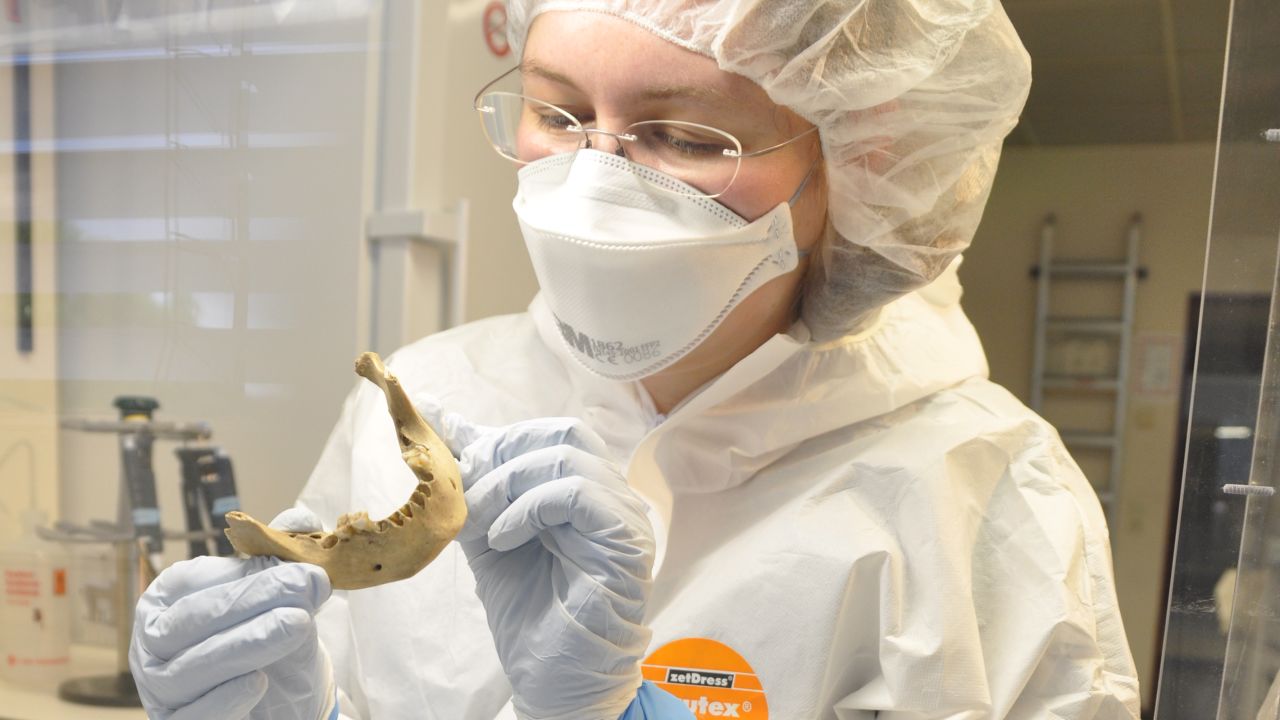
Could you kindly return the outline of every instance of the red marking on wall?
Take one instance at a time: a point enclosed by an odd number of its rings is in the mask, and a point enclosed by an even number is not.
[[[511,51],[506,35],[507,14],[505,4],[499,0],[494,0],[486,8],[483,14],[483,31],[486,44],[493,55],[499,58],[506,57]]]

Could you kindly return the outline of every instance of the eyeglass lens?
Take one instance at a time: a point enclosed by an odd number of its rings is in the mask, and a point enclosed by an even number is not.
[[[585,132],[583,124],[563,109],[540,100],[506,92],[490,92],[481,96],[477,104],[486,136],[500,154],[516,162],[527,163],[547,156],[575,151],[585,146],[612,152],[619,147],[627,158],[635,163],[674,177],[708,195],[717,195],[725,191],[735,178],[739,168],[741,147],[733,136],[711,127],[695,123],[659,120],[636,123],[624,129],[607,133]],[[669,188],[652,183],[669,192]]]

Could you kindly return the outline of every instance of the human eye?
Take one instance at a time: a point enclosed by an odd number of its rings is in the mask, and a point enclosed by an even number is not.
[[[535,111],[535,121],[538,127],[543,130],[560,132],[567,131],[574,127],[577,124],[570,118],[561,113],[551,110],[545,110],[541,111]]]
[[[663,152],[690,157],[724,156],[726,150],[735,150],[728,137],[710,130],[673,125],[655,124],[650,129],[651,143]]]
[[[519,96],[522,107],[520,112],[522,125],[527,129],[549,133],[559,133],[572,131],[578,123],[573,115],[562,108],[549,102],[528,96]]]

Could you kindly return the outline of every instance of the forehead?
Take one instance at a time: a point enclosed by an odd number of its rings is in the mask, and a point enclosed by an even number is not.
[[[677,45],[634,23],[615,16],[593,11],[548,11],[537,16],[527,36],[521,66],[526,76],[534,75],[568,84],[593,98],[625,100],[667,94],[673,89],[682,89],[705,97],[718,96],[746,109],[773,109],[777,107],[758,85],[742,76],[721,70],[713,59]]]

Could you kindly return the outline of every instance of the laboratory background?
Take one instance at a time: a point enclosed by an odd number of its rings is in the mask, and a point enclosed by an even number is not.
[[[512,211],[515,173],[488,147],[471,104],[475,91],[516,62],[505,39],[505,7],[497,0],[5,0],[0,3],[0,360],[0,718],[142,718],[141,708],[128,708],[121,644],[147,563],[161,567],[196,553],[220,552],[219,518],[230,508],[267,518],[293,503],[355,383],[352,361],[364,349],[387,353],[419,337],[477,318],[522,311],[538,289]],[[1142,685],[1144,718],[1274,718],[1280,655],[1280,532],[1276,520],[1277,342],[1271,330],[1280,237],[1280,6],[1266,0],[1006,0],[1004,6],[1033,59],[1033,85],[1022,120],[1008,138],[983,221],[959,271],[964,305],[986,348],[992,377],[1053,422],[1102,499],[1111,531],[1118,599]],[[42,646],[30,640],[30,598],[55,598],[39,622],[64,629],[65,645]]]

